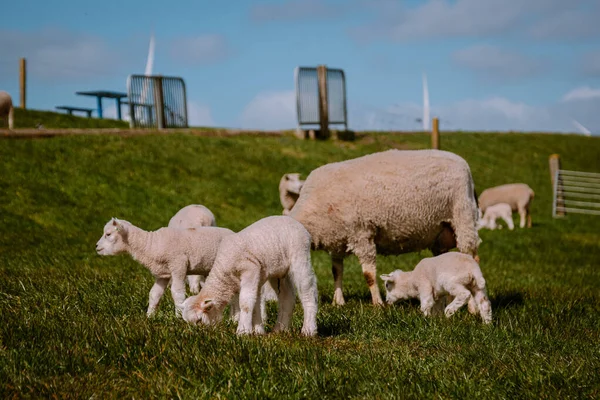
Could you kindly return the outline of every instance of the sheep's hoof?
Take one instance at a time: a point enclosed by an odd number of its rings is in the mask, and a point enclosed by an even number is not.
[[[345,305],[345,301],[342,293],[340,292],[342,291],[336,291],[334,294],[333,300],[332,304],[335,306],[341,306]]]
[[[315,328],[304,328],[301,330],[301,334],[304,336],[309,337],[313,337],[317,335],[317,329]]]

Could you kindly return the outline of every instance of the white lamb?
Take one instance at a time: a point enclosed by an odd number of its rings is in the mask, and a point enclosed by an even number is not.
[[[420,261],[412,272],[397,270],[389,274],[381,275],[381,279],[385,282],[387,303],[392,305],[395,301],[419,297],[422,311],[425,317],[443,310],[444,302],[450,299],[450,303],[445,308],[445,315],[450,318],[459,308],[468,303],[469,312],[473,314],[479,313],[484,323],[490,323],[492,319],[492,313],[491,304],[486,293],[486,284],[478,264],[471,256],[456,252],[450,252],[434,257],[426,258]]]
[[[343,258],[353,252],[358,258],[374,304],[382,304],[381,296],[376,281],[376,254],[401,254],[429,248],[437,255],[456,247],[462,252],[477,257],[479,241],[477,229],[477,206],[474,193],[474,185],[469,166],[464,159],[453,153],[436,150],[390,150],[353,159],[325,165],[311,172],[304,183],[297,202],[289,215],[302,223],[310,233],[314,248],[328,251],[332,257],[332,269],[335,282],[334,304],[341,305],[345,303],[342,290]]]
[[[13,130],[14,122],[14,109],[12,99],[9,93],[5,91],[0,91],[0,120],[7,119],[8,128]]]
[[[155,278],[155,282],[149,294],[148,317],[154,313],[168,283],[172,280],[171,291],[177,314],[181,312],[185,298],[185,278],[187,274],[196,274],[207,275],[212,267],[221,241],[226,237],[235,234],[230,229],[216,227],[201,227],[183,230],[165,227],[151,232],[140,229],[127,221],[113,218],[105,225],[103,235],[96,244],[96,252],[101,255],[114,255],[126,252],[147,268]]]
[[[506,203],[499,203],[492,206],[487,207],[486,211],[480,219],[479,218],[478,229],[487,228],[493,230],[497,228],[501,229],[503,225],[497,225],[495,221],[499,218],[504,220],[510,230],[514,230],[514,225],[512,217],[512,209],[510,205]]]
[[[313,336],[317,333],[316,317],[318,306],[318,296],[316,278],[311,265],[311,245],[310,234],[298,221],[286,216],[269,216],[258,221],[239,232],[223,239],[214,266],[199,294],[188,298],[184,304],[183,318],[188,322],[195,323],[213,324],[221,319],[224,307],[235,294],[239,293],[240,316],[237,330],[238,334],[265,334],[258,298],[262,286],[267,280],[278,295],[278,316],[274,331],[286,331],[289,327],[295,303],[294,287],[297,292],[303,307],[304,319],[302,330],[302,335]]]
[[[534,197],[535,193],[527,184],[521,183],[512,183],[498,186],[486,189],[481,194],[478,199],[479,207],[484,214],[488,207],[500,203],[506,203],[510,205],[513,212],[518,211],[520,216],[520,227],[525,228],[525,220],[527,220],[527,227],[532,227],[532,221],[530,211],[530,204]]]
[[[193,204],[185,207],[178,211],[170,220],[167,227],[182,229],[187,229],[202,226],[216,226],[216,220],[214,214],[206,207],[202,205]],[[193,294],[199,293],[200,287],[204,280],[202,275],[188,275],[187,279],[190,290]]]
[[[303,184],[304,184],[304,180],[300,180],[300,173],[288,173],[284,174],[280,181],[279,186],[280,200],[283,207],[283,215],[289,215],[290,211],[293,207],[297,200],[301,189]]]

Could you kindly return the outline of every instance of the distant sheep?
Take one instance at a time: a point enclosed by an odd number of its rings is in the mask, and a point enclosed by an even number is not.
[[[279,186],[280,200],[283,207],[283,215],[289,215],[290,211],[293,207],[297,200],[304,181],[300,179],[300,173],[288,173],[284,174],[280,181]]]
[[[483,215],[479,220],[478,229],[487,228],[493,230],[497,227],[501,230],[502,226],[496,224],[496,220],[500,218],[504,220],[510,230],[514,230],[514,223],[512,217],[512,210],[510,205],[506,203],[499,203],[488,207]]]
[[[170,280],[172,280],[171,289],[172,296],[178,312],[182,310],[182,305],[185,299],[185,278],[187,274],[197,274],[206,275],[210,272],[217,254],[217,251],[222,239],[234,233],[229,229],[216,227],[201,227],[183,230],[165,227],[152,232],[140,229],[127,221],[113,218],[105,225],[103,234],[96,245],[97,253],[104,256],[122,253],[128,253],[136,260],[146,267],[156,279],[149,295],[148,317],[153,314]]]
[[[468,164],[464,159],[453,153],[436,150],[389,150],[349,160],[328,164],[314,170],[308,176],[290,216],[302,223],[311,234],[314,248],[328,251],[332,257],[332,269],[335,282],[334,304],[341,305],[345,303],[342,290],[343,262],[344,256],[353,252],[358,258],[371,293],[373,304],[382,304],[381,296],[376,281],[376,254],[401,254],[429,248],[437,255],[456,247],[462,252],[477,257],[479,241],[477,230],[477,206],[474,193],[474,184]]]
[[[9,93],[5,91],[0,91],[0,120],[7,119],[8,128],[13,130],[14,126],[14,109],[12,99]]]
[[[399,300],[404,300],[419,297],[423,314],[427,316],[440,311],[449,297],[450,303],[446,306],[444,311],[446,316],[450,317],[459,309],[468,303],[469,312],[473,314],[479,313],[484,323],[490,323],[492,319],[492,313],[491,304],[486,293],[486,283],[478,264],[471,256],[456,252],[450,252],[434,257],[426,258],[420,261],[412,272],[406,272],[396,270],[390,274],[381,275],[381,279],[385,282],[386,292],[386,300],[390,305]]]
[[[202,205],[193,204],[185,207],[178,211],[169,221],[168,226],[172,228],[187,229],[202,226],[216,226],[216,222],[214,214],[206,207]],[[200,275],[188,275],[187,279],[190,290],[193,294],[199,293],[200,287],[204,280],[204,277]]]
[[[314,336],[317,332],[316,318],[318,305],[318,296],[316,279],[311,263],[311,245],[310,234],[298,221],[286,216],[270,216],[258,221],[239,232],[223,239],[213,268],[199,294],[188,298],[184,304],[183,318],[190,323],[212,324],[220,320],[225,306],[235,294],[239,293],[240,316],[237,330],[238,334],[265,334],[258,298],[262,287],[267,280],[278,295],[279,309],[275,331],[284,331],[289,328],[295,303],[294,287],[297,292],[304,311],[303,335]]]
[[[530,211],[530,204],[534,197],[535,193],[527,184],[521,183],[512,183],[489,188],[483,191],[479,197],[479,207],[484,214],[488,207],[500,203],[506,203],[510,205],[512,212],[518,211],[520,216],[520,227],[525,228],[525,220],[527,220],[527,227],[532,227],[532,221]]]

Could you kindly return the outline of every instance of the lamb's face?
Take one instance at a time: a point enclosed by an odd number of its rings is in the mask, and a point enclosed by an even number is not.
[[[389,305],[399,300],[406,300],[410,298],[409,295],[410,284],[404,275],[406,273],[400,270],[396,270],[389,274],[380,275],[380,278],[384,281],[386,290],[386,301]]]
[[[186,299],[183,304],[183,317],[186,322],[196,324],[199,322],[206,325],[210,325],[215,324],[221,321],[223,312],[222,308],[216,306],[211,298],[208,298],[201,293],[195,296],[192,296]]]
[[[304,180],[300,180],[300,173],[289,173],[284,175],[282,179],[284,181],[284,185],[287,191],[294,194],[299,194],[302,187],[304,183]]]
[[[96,250],[99,255],[115,255],[124,252],[126,248],[124,240],[124,236],[126,236],[126,226],[120,221],[114,218],[105,225],[103,234],[96,245]]]

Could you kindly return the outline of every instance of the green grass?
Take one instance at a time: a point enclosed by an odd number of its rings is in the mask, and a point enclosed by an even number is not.
[[[347,258],[344,284],[347,306],[339,308],[332,307],[333,282],[327,253],[312,253],[320,292],[319,338],[300,338],[301,307],[297,304],[291,334],[237,338],[234,324],[227,322],[215,328],[192,326],[175,317],[171,297],[167,291],[154,318],[146,319],[147,296],[153,280],[148,272],[128,256],[102,257],[95,254],[94,247],[110,217],[120,217],[151,231],[165,225],[178,209],[190,203],[203,203],[215,213],[219,225],[239,230],[263,217],[281,213],[277,188],[279,179],[285,171],[306,174],[320,165],[394,147],[406,149],[428,147],[430,138],[422,134],[397,135],[365,134],[355,142],[314,142],[285,137],[204,138],[183,134],[130,137],[102,136],[76,136],[34,140],[0,139],[0,397],[50,398],[324,398],[598,398],[600,394],[600,217],[570,215],[564,219],[552,219],[548,155],[560,152],[564,168],[600,172],[600,139],[565,135],[525,134],[442,134],[442,147],[468,159],[479,192],[488,186],[510,182],[527,182],[537,192],[532,208],[534,227],[523,230],[482,231],[481,264],[493,306],[493,325],[486,326],[462,309],[451,319],[422,317],[415,301],[375,309],[355,257]],[[378,273],[387,273],[397,268],[411,269],[428,251],[400,256],[378,258]],[[271,306],[267,331],[273,327],[276,306]]]
[[[111,119],[103,119],[82,117],[77,115],[69,115],[65,113],[26,109],[14,108],[14,129],[25,128],[35,128],[40,124],[49,129],[77,128],[81,129],[96,128],[118,128],[125,129],[129,128],[128,122]]]

